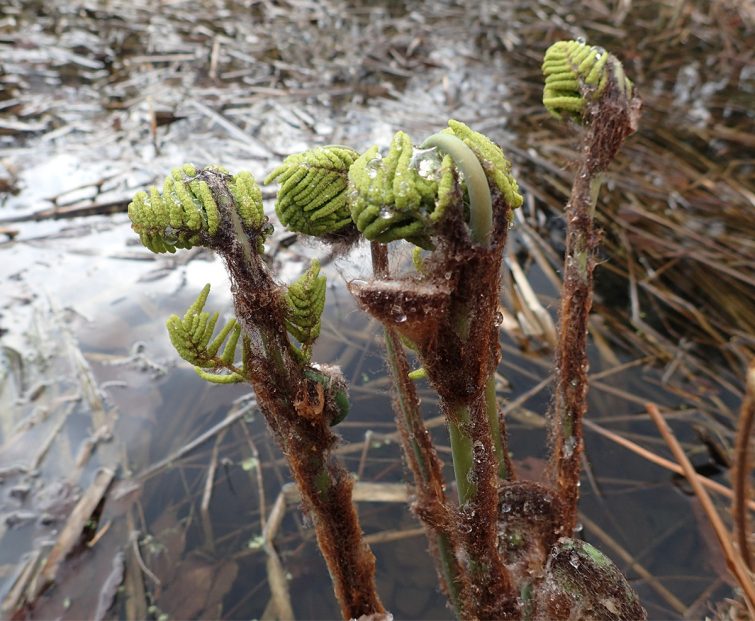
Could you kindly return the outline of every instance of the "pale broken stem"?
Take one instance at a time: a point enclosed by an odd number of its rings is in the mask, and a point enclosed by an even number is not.
[[[266,523],[266,498],[262,470],[262,464],[259,457],[259,453],[255,443],[246,425],[242,421],[241,428],[246,440],[256,467],[254,467],[255,480],[257,488],[260,518],[260,529],[264,530]]]
[[[727,566],[739,583],[751,614],[755,614],[755,584],[750,573],[730,540],[730,536],[706,490],[700,483],[696,475],[694,468],[655,404],[648,403],[645,408],[653,420],[677,461],[684,471],[685,476],[690,484],[713,528],[726,559]]]
[[[684,476],[684,471],[679,465],[662,457],[623,437],[589,420],[585,420],[584,423],[586,427],[645,459],[650,462],[660,466],[679,475]],[[734,499],[734,492],[730,489],[723,485],[706,477],[696,474],[698,479],[702,485],[712,491],[730,499]],[[755,501],[749,499],[746,505],[748,509],[755,511]]]
[[[52,549],[45,562],[35,583],[36,588],[34,593],[29,595],[33,601],[48,587],[54,583],[61,565],[65,559],[79,543],[82,533],[95,510],[102,501],[115,476],[115,472],[111,468],[102,467],[96,473],[93,481],[71,512]]]
[[[496,395],[496,378],[494,372],[487,381],[485,391],[487,416],[498,464],[498,475],[502,481],[513,479],[513,474],[510,460],[508,454],[508,444],[504,435],[504,431],[501,427],[497,400]]]
[[[286,569],[275,547],[275,538],[280,530],[288,508],[300,505],[303,499],[301,492],[294,483],[286,483],[282,487],[272,507],[262,533],[263,547],[267,555],[267,575],[271,598],[261,619],[268,619],[295,620]],[[410,501],[405,484],[395,483],[356,483],[353,488],[352,502],[403,503]],[[359,617],[376,621],[387,621],[391,616],[385,613],[379,612]]]
[[[266,567],[271,599],[278,619],[295,619],[285,570],[274,546],[274,539],[280,527],[286,512],[287,497],[292,497],[296,492],[295,487],[288,483],[282,489],[273,505],[272,509],[262,533],[267,560]]]
[[[215,476],[217,469],[219,449],[227,431],[227,427],[217,435],[211,454],[210,463],[207,472],[200,508],[201,523],[205,538],[205,544],[211,553],[215,552],[214,534],[210,514],[210,506],[214,485]]]

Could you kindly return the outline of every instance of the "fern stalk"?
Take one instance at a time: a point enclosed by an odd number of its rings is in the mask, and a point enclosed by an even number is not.
[[[591,47],[580,41],[561,41],[547,49],[542,68],[545,78],[543,103],[555,118],[570,117],[586,125],[580,152],[580,160],[565,213],[567,224],[566,250],[560,311],[559,339],[556,354],[555,387],[551,415],[553,422],[551,468],[564,508],[563,524],[569,535],[576,526],[579,493],[580,463],[583,447],[582,420],[587,410],[588,379],[587,334],[589,315],[592,304],[593,274],[596,250],[599,240],[594,227],[594,214],[604,172],[612,161],[625,138],[635,131],[639,115],[640,102],[618,59],[601,48]]]
[[[394,409],[403,449],[417,488],[418,502],[418,513],[422,516],[443,590],[447,595],[458,618],[468,618],[472,610],[469,578],[456,555],[458,538],[450,521],[442,469],[420,411],[419,402],[414,383],[409,377],[409,365],[399,337],[395,329],[387,324],[383,324],[386,350],[386,358],[393,381],[396,405]],[[376,278],[384,279],[389,277],[386,245],[372,241],[371,246],[373,269]]]
[[[351,499],[353,480],[342,464],[332,456],[332,450],[337,440],[324,417],[313,419],[302,414],[297,407],[298,393],[311,384],[305,374],[305,366],[289,340],[284,319],[287,315],[288,304],[269,274],[261,256],[255,253],[249,263],[242,245],[232,245],[222,255],[233,281],[242,285],[234,289],[234,300],[239,320],[261,336],[265,357],[254,364],[260,370],[250,378],[262,410],[288,462],[307,509],[313,518],[318,544],[324,556],[344,618],[355,618],[385,611],[377,595],[374,581],[375,559],[363,539],[358,517]],[[260,304],[260,291],[270,295],[265,304]]]
[[[427,139],[422,146],[435,146],[450,156],[464,175],[469,195],[469,236],[471,243],[455,248],[453,242],[447,250],[449,257],[456,252],[465,259],[450,262],[453,286],[448,321],[437,338],[459,343],[459,364],[467,369],[478,368],[468,378],[474,390],[453,388],[432,363],[425,365],[431,380],[438,389],[449,430],[454,468],[465,531],[464,548],[469,560],[470,580],[482,590],[476,601],[476,614],[481,617],[505,617],[517,607],[512,579],[497,552],[497,533],[487,526],[498,521],[498,475],[506,461],[495,399],[494,374],[497,363],[497,333],[494,326],[500,267],[500,252],[506,241],[510,208],[517,205],[506,176],[507,165],[499,149],[487,140],[460,124],[448,123],[455,135],[443,131]],[[488,177],[497,191],[495,213]],[[487,162],[489,171],[482,169]],[[486,375],[476,378],[484,370]]]

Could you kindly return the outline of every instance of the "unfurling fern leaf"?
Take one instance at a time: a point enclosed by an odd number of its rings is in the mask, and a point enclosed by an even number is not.
[[[338,232],[351,224],[351,220],[346,195],[348,170],[359,154],[351,149],[338,146],[328,146],[316,148],[287,157],[282,164],[270,173],[263,182],[267,184],[277,180],[280,184],[276,205],[276,212],[282,224],[290,230],[314,236],[321,236]]]
[[[233,383],[245,381],[243,361],[240,368],[234,362],[238,342],[241,335],[241,327],[235,319],[229,320],[213,339],[213,335],[219,316],[218,312],[211,314],[203,310],[210,290],[208,283],[200,293],[196,301],[191,305],[182,318],[177,315],[171,315],[167,321],[167,327],[172,344],[182,358],[193,365],[198,375],[208,381],[215,383]],[[218,354],[222,346],[222,353]],[[223,369],[229,373],[222,373]]]
[[[302,345],[302,352],[307,362],[311,354],[311,346],[320,333],[321,325],[321,317],[325,306],[326,288],[326,277],[320,275],[320,266],[319,261],[313,260],[308,270],[298,279],[288,287],[286,294],[288,305],[288,311],[285,319],[287,329]]]
[[[489,186],[496,187],[508,205],[514,209],[523,203],[516,182],[510,174],[511,166],[498,146],[481,134],[472,130],[462,123],[450,120],[448,129],[429,138],[419,150],[414,149],[408,136],[400,131],[394,137],[388,154],[382,158],[376,147],[371,148],[354,163],[349,174],[352,191],[350,202],[352,217],[359,230],[367,239],[383,242],[404,239],[424,248],[433,248],[431,238],[435,227],[443,218],[448,207],[458,201],[456,168],[462,173],[469,192],[472,224],[475,241],[482,241],[490,231],[492,216]],[[441,161],[436,149],[446,155]]]
[[[449,128],[445,131],[454,135],[470,148],[481,164],[489,183],[498,189],[508,206],[512,208],[519,208],[523,202],[523,198],[519,191],[519,187],[511,172],[511,164],[506,158],[501,148],[484,135],[473,130],[463,123],[452,119],[448,121]]]
[[[564,114],[579,118],[583,116],[587,108],[587,103],[597,101],[604,93],[611,80],[615,80],[616,88],[628,98],[632,95],[633,84],[625,75],[620,61],[602,48],[588,45],[580,41],[559,41],[549,47],[545,54],[542,70],[545,80],[543,99],[544,105],[553,116],[560,119]]]
[[[258,241],[258,248],[268,232],[262,204],[262,193],[250,173],[242,172],[233,176],[220,167],[209,167],[199,170],[190,163],[174,169],[165,181],[161,192],[155,187],[150,188],[149,193],[138,191],[128,208],[133,230],[139,235],[143,244],[154,252],[174,252],[178,248],[190,248],[196,246],[217,247],[222,244],[222,233],[233,230],[232,220],[235,214],[239,216],[246,234]]]
[[[443,183],[444,176],[450,178],[451,173],[448,160],[445,169],[439,158],[425,152],[415,151],[409,136],[400,131],[395,134],[386,157],[380,155],[377,145],[371,148],[356,160],[349,172],[351,191],[350,202],[351,216],[358,229],[367,239],[385,243],[403,238],[423,248],[432,248],[429,237],[431,223],[439,218],[437,200],[439,181]]]

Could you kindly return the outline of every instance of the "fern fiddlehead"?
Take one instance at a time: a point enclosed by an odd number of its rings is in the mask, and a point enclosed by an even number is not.
[[[383,158],[377,146],[373,146],[356,160],[349,171],[351,217],[359,230],[369,241],[389,242],[403,238],[423,248],[432,248],[428,232],[429,224],[437,220],[441,214],[436,203],[439,181],[446,177],[445,187],[450,184],[451,166],[442,167],[439,162],[425,170],[420,170],[411,140],[406,133],[399,131],[394,136],[387,154]]]
[[[261,192],[252,175],[245,171],[232,176],[220,167],[197,168],[191,164],[186,164],[173,170],[164,182],[161,193],[156,187],[151,187],[148,192],[138,192],[127,209],[133,230],[138,234],[144,246],[157,253],[174,252],[178,248],[190,248],[196,246],[218,248],[232,233],[232,221],[235,214],[239,217],[244,229],[244,233],[255,240],[258,252],[269,232],[263,209]]]
[[[485,240],[492,226],[492,215],[489,186],[496,188],[510,207],[518,207],[523,202],[517,185],[510,173],[510,165],[499,148],[489,139],[460,122],[451,120],[447,129],[428,138],[418,151],[414,149],[410,139],[403,131],[396,134],[385,157],[381,156],[377,147],[372,147],[357,160],[349,171],[351,189],[350,204],[352,217],[359,231],[369,240],[383,242],[404,239],[424,248],[433,248],[431,238],[449,206],[456,200],[454,191],[457,183],[455,167],[463,173],[471,204],[471,224],[475,241]],[[428,157],[427,149],[437,149],[445,156],[441,159]]]
[[[235,319],[229,320],[221,330],[213,337],[219,317],[217,312],[212,314],[203,310],[210,290],[208,283],[202,290],[196,300],[189,308],[183,317],[174,314],[169,317],[166,324],[172,344],[182,358],[193,365],[198,375],[209,382],[224,384],[244,381],[245,364],[243,360],[240,367],[234,362],[238,343],[241,333],[241,327]],[[219,353],[222,346],[223,350]]]
[[[617,88],[627,96],[631,96],[633,87],[632,83],[625,75],[620,61],[600,47],[588,45],[582,41],[573,40],[558,42],[550,46],[546,52],[542,66],[545,83],[543,95],[543,102],[550,114],[559,119],[565,115],[580,118],[585,114],[587,103],[597,101],[604,93],[613,74]]]
[[[288,309],[285,321],[288,332],[302,344],[302,352],[307,363],[311,357],[311,348],[314,341],[320,334],[321,324],[321,317],[325,306],[326,286],[326,277],[320,274],[320,266],[319,261],[313,260],[308,270],[298,279],[288,287],[286,294]]]
[[[360,154],[350,148],[337,146],[327,146],[312,149],[302,153],[289,156],[265,178],[264,183],[268,184],[277,180],[280,184],[275,210],[282,224],[290,230],[314,236],[321,236],[336,233],[351,224],[351,220],[346,195],[348,170]]]

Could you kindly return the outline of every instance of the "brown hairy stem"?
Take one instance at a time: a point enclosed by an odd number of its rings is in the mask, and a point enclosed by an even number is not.
[[[585,161],[578,170],[566,212],[568,224],[560,315],[559,340],[556,355],[556,382],[554,395],[552,421],[554,451],[552,458],[556,471],[556,485],[564,506],[564,533],[571,533],[576,525],[579,491],[580,461],[583,450],[583,434],[582,421],[587,409],[588,370],[587,341],[588,318],[592,303],[593,272],[595,264],[594,256],[598,241],[593,225],[591,194],[592,177]]]
[[[751,470],[751,458],[750,451],[755,423],[755,360],[753,360],[747,369],[745,383],[745,395],[740,414],[735,445],[735,454],[733,478],[734,498],[732,506],[732,512],[734,527],[734,538],[738,546],[740,554],[747,568],[753,572],[753,553],[750,540],[752,530],[749,525],[749,516],[748,507],[751,490],[750,474]]]
[[[286,310],[281,288],[273,280],[259,254],[248,252],[248,245],[234,239],[225,245],[221,253],[231,278],[236,315],[250,340],[244,352],[249,381],[254,388],[260,408],[286,458],[304,504],[314,523],[318,544],[328,567],[343,617],[348,619],[385,612],[375,588],[375,558],[363,539],[362,532],[351,496],[353,482],[348,472],[331,454],[338,439],[330,429],[327,417],[323,415],[324,403],[322,390],[317,392],[315,383],[305,377],[303,364],[294,357],[283,320]]]
[[[352,281],[350,291],[371,314],[413,342],[431,383],[440,396],[441,408],[449,424],[468,440],[471,450],[468,489],[462,494],[458,530],[471,580],[476,589],[473,616],[484,619],[510,619],[519,617],[517,593],[510,574],[499,555],[497,527],[499,514],[498,495],[498,460],[491,432],[486,389],[499,360],[498,332],[495,324],[502,249],[507,237],[509,209],[501,195],[494,191],[493,231],[488,247],[471,245],[461,211],[448,214],[438,238],[438,249],[426,260],[420,280],[379,280],[369,283]]]
[[[612,75],[611,80],[600,100],[591,102],[588,106],[585,118],[587,129],[583,141],[580,160],[565,214],[567,225],[566,251],[561,299],[559,337],[556,356],[554,397],[550,414],[550,427],[552,447],[551,472],[564,505],[564,525],[567,536],[576,527],[579,494],[580,464],[583,447],[583,431],[582,420],[587,412],[588,371],[587,342],[588,317],[592,304],[593,273],[599,237],[594,228],[593,217],[603,173],[614,158],[624,139],[636,130],[641,102],[635,94],[628,98],[624,89],[618,86],[616,76]]]
[[[419,400],[414,383],[409,377],[410,368],[399,336],[392,326],[384,324],[387,361],[394,385],[394,407],[397,425],[404,453],[415,482],[417,499],[413,508],[423,522],[442,589],[451,602],[458,618],[470,618],[473,610],[469,578],[457,557],[458,539],[454,524],[455,520],[446,497],[441,464],[419,409]],[[373,271],[376,278],[385,279],[389,277],[387,246],[373,241],[371,247]]]

